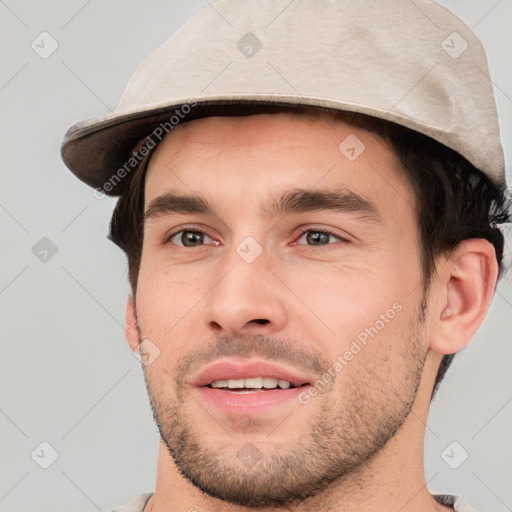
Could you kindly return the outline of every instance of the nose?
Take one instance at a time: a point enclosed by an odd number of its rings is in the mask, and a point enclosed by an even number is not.
[[[254,261],[250,263],[246,262],[234,249],[222,262],[217,262],[215,281],[210,292],[206,298],[206,321],[210,330],[214,331],[216,335],[228,334],[232,335],[249,334],[273,334],[283,329],[287,322],[287,314],[285,306],[285,291],[282,285],[269,268],[269,261],[264,252]]]

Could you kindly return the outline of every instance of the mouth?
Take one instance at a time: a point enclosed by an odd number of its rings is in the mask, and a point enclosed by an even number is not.
[[[205,404],[227,415],[252,415],[274,408],[294,399],[298,404],[297,396],[313,383],[313,376],[297,372],[289,368],[261,361],[234,359],[217,362],[205,368],[192,382],[194,390]]]

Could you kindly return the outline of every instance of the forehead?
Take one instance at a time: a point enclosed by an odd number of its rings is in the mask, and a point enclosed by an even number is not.
[[[149,163],[145,185],[145,206],[164,192],[203,195],[211,202],[226,200],[233,204],[242,200],[268,200],[275,193],[296,188],[338,190],[341,186],[364,196],[374,196],[381,202],[387,202],[390,208],[399,201],[409,208],[415,203],[411,188],[395,154],[379,137],[365,130],[348,125],[339,120],[308,117],[298,114],[281,113],[233,117],[212,117],[187,122],[177,126],[157,147]]]

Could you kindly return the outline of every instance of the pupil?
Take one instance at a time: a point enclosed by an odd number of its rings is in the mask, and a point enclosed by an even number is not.
[[[313,244],[313,245],[321,243],[328,243],[329,239],[329,235],[328,233],[316,232],[313,231],[307,234],[307,242]]]
[[[191,246],[198,245],[203,242],[202,233],[198,232],[191,231],[187,231],[182,234],[181,240],[183,244],[183,245],[188,247]]]

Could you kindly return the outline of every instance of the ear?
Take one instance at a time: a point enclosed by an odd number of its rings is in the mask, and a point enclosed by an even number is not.
[[[481,325],[489,308],[494,292],[498,276],[498,266],[493,245],[485,239],[469,239],[460,243],[450,255],[439,264],[437,275],[436,291],[437,303],[434,309],[435,316],[434,320],[435,326],[430,347],[435,352],[443,354],[452,354],[464,348],[474,336]]]
[[[135,304],[132,295],[128,296],[126,311],[126,322],[125,333],[127,341],[132,351],[138,347],[139,343],[139,333],[137,328],[135,312]]]

